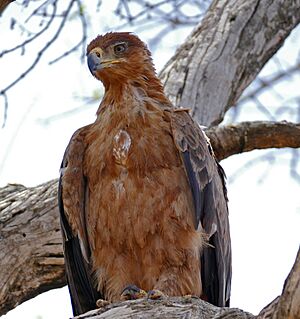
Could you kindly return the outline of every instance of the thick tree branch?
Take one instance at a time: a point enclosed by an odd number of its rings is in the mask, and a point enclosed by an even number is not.
[[[226,110],[236,103],[243,91],[255,78],[265,64],[281,46],[294,27],[300,22],[299,0],[240,0],[234,1],[220,0],[213,2],[201,24],[193,32],[162,71],[160,76],[164,84],[166,92],[175,105],[192,108],[194,117],[203,125],[209,126],[221,122]]]
[[[224,159],[232,155],[250,151],[255,149],[278,148],[288,147],[295,148],[300,148],[300,123],[297,124],[284,121],[280,122],[272,122],[254,121],[252,122],[245,122],[224,126],[217,126],[206,130],[206,133],[209,137],[214,150],[215,154],[219,161]]]
[[[170,319],[179,318],[202,319],[250,319],[255,318],[252,314],[236,308],[222,308],[216,307],[200,299],[193,297],[171,297],[164,300],[152,301],[144,299],[122,302],[109,305],[101,309],[94,310],[73,319],[99,319],[120,318],[124,319],[139,318],[147,319],[158,318]]]
[[[62,243],[57,204],[57,181],[55,180],[33,188],[27,188],[21,185],[9,185],[0,189],[0,301],[0,316],[25,301],[47,290],[65,285],[64,270],[64,262],[62,248]]]

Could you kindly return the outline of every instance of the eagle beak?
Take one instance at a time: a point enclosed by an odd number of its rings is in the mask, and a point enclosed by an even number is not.
[[[101,70],[104,68],[109,67],[113,64],[119,63],[121,61],[115,60],[106,60],[102,59],[102,57],[97,55],[96,52],[90,52],[87,57],[87,61],[90,72],[94,75],[96,71]]]
[[[88,66],[90,71],[92,74],[101,68],[101,58],[97,56],[95,52],[91,52],[93,53],[88,54],[87,59]]]

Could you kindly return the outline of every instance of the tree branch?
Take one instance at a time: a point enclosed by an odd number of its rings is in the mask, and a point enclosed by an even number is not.
[[[10,89],[16,85],[23,79],[38,65],[45,53],[57,40],[61,34],[73,9],[74,4],[77,4],[80,19],[82,28],[82,36],[78,43],[58,57],[49,62],[52,64],[69,55],[82,46],[81,60],[84,60],[86,46],[87,30],[87,22],[82,8],[83,8],[81,0],[70,0],[65,10],[60,13],[57,12],[58,0],[54,1],[46,1],[35,9],[26,20],[27,23],[33,16],[38,16],[41,10],[51,7],[51,12],[46,14],[47,19],[45,26],[41,30],[17,45],[9,49],[6,49],[0,52],[0,58],[7,54],[20,49],[22,50],[24,55],[26,46],[35,41],[48,31],[53,24],[53,23],[59,16],[60,20],[55,32],[37,53],[35,58],[29,66],[16,78],[3,88],[0,91],[0,96],[3,96],[4,100],[4,117],[3,126],[5,125],[7,117],[8,107],[8,99],[7,94]],[[44,13],[42,13],[44,20]]]
[[[213,2],[202,22],[188,38],[161,72],[160,76],[170,99],[177,106],[192,108],[194,118],[203,125],[210,126],[221,122],[227,109],[236,103],[243,91],[255,78],[266,63],[282,45],[284,41],[293,29],[300,21],[299,1],[290,0],[275,0],[271,1],[255,0],[240,0],[234,1],[221,0]]]
[[[184,297],[167,297],[166,299],[154,301],[145,299],[115,303],[100,309],[94,310],[82,315],[75,317],[74,319],[96,319],[120,318],[124,319],[139,318],[147,319],[158,318],[170,319],[177,318],[204,319],[252,319],[256,318],[251,314],[237,308],[222,308],[216,307],[198,298],[190,296]]]
[[[61,287],[65,284],[64,271],[64,263],[62,247],[62,243],[57,204],[57,180],[54,180],[33,188],[27,188],[21,185],[8,185],[0,190],[0,293],[0,316],[25,301],[49,289]]]
[[[284,121],[280,122],[274,122],[255,121],[251,122],[243,122],[226,126],[216,126],[206,130],[205,132],[209,137],[214,150],[215,154],[219,161],[224,159],[232,155],[250,151],[256,149],[279,148],[283,148],[287,147],[296,148],[300,148],[300,123],[297,124]]]

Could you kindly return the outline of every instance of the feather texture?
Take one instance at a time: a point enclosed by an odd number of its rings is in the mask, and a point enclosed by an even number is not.
[[[186,110],[175,110],[164,93],[162,86],[155,73],[150,53],[145,44],[131,33],[111,33],[98,37],[88,46],[89,66],[94,76],[104,84],[105,94],[98,110],[96,122],[75,132],[65,153],[59,191],[60,208],[64,242],[67,275],[74,313],[78,314],[95,307],[96,299],[101,298],[116,302],[125,286],[134,284],[145,290],[158,289],[168,295],[181,295],[192,294],[200,296],[216,305],[223,306],[229,303],[231,273],[231,254],[226,191],[223,171],[215,160],[207,139],[201,129],[192,119]]]

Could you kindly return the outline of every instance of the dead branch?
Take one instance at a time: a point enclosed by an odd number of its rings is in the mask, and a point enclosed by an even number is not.
[[[24,54],[27,46],[34,41],[42,36],[52,26],[54,21],[58,18],[61,20],[56,29],[56,30],[52,36],[42,47],[37,53],[35,58],[31,64],[17,78],[0,90],[0,94],[4,99],[4,117],[3,126],[4,126],[7,118],[8,102],[7,92],[24,78],[36,67],[47,50],[56,42],[63,30],[75,4],[77,5],[82,28],[82,34],[80,39],[77,44],[50,62],[52,64],[69,55],[82,46],[82,50],[81,59],[83,60],[85,55],[87,32],[87,25],[86,18],[82,10],[82,5],[81,0],[70,0],[65,10],[59,13],[57,11],[57,3],[59,0],[53,1],[45,1],[34,10],[25,21],[26,24],[33,16],[43,15],[42,21],[47,20],[44,27],[34,34],[29,36],[27,39],[13,47],[0,52],[0,58],[14,51],[19,50]],[[44,11],[48,11],[44,15]]]

